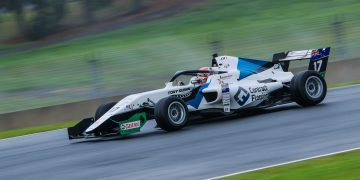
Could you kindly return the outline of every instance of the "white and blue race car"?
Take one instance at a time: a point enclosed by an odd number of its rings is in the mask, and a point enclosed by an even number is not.
[[[161,89],[130,95],[119,101],[105,104],[98,107],[94,117],[84,119],[73,127],[68,128],[69,139],[114,135],[125,136],[140,131],[144,124],[149,120],[155,119],[157,126],[166,131],[174,131],[179,130],[185,126],[192,115],[199,114],[206,116],[214,113],[226,115],[237,113],[256,108],[265,108],[286,103],[295,102],[302,106],[311,106],[322,102],[327,92],[327,86],[324,78],[330,51],[330,47],[326,48],[284,52],[274,54],[272,62],[238,57],[213,55],[211,67],[204,67],[199,70],[178,71],[167,83],[165,87]],[[288,72],[289,63],[294,60],[309,60],[308,70],[297,73]]]

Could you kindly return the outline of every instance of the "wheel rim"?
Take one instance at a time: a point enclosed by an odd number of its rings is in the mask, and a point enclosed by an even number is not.
[[[185,120],[185,107],[179,102],[175,101],[170,104],[168,108],[168,113],[170,121],[175,124],[178,125],[182,124]]]
[[[322,95],[323,91],[323,84],[319,77],[315,76],[310,76],[306,81],[305,85],[307,94],[312,98],[318,98]]]

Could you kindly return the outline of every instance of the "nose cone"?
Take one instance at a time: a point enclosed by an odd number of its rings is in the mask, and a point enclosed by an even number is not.
[[[89,127],[87,128],[85,132],[88,133],[92,132],[94,130],[109,119],[111,117],[114,115],[119,114],[126,111],[126,104],[124,105],[120,105],[118,104],[123,104],[119,102],[107,112],[97,120]]]

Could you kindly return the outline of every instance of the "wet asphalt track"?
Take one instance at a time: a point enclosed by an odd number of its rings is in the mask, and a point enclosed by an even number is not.
[[[202,179],[279,163],[337,151],[356,147],[360,147],[360,86],[352,86],[343,88],[330,90],[326,99],[323,104],[309,108],[301,108],[294,104],[277,107],[251,115],[246,115],[223,119],[214,119],[207,122],[199,122],[189,126],[180,132],[168,133],[152,128],[141,134],[131,136],[127,138],[107,140],[76,141],[68,142],[65,129],[4,140],[0,140],[0,179],[132,179]]]

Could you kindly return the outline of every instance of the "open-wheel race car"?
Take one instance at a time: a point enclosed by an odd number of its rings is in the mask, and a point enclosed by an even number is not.
[[[139,132],[147,121],[155,119],[158,127],[166,131],[174,131],[179,130],[185,126],[192,115],[199,114],[206,116],[214,113],[227,115],[257,108],[265,108],[286,103],[295,102],[302,106],[311,106],[322,102],[327,92],[327,86],[324,78],[331,47],[326,48],[284,52],[274,54],[272,62],[267,61],[228,56],[218,56],[214,54],[210,67],[204,67],[198,70],[179,71],[167,82],[165,87],[161,89],[130,95],[117,102],[108,103],[99,106],[94,117],[84,119],[73,127],[68,128],[69,139],[115,135],[124,136]],[[295,74],[288,72],[290,62],[295,60],[309,60],[308,69]]]

